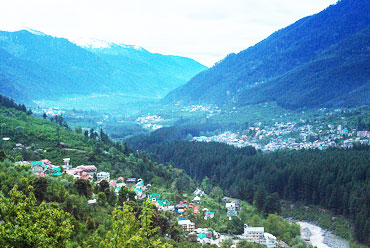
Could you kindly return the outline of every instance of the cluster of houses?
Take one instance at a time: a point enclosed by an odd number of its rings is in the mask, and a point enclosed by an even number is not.
[[[293,149],[297,150],[302,149],[326,149],[330,147],[334,147],[351,148],[355,142],[364,145],[370,145],[370,131],[357,131],[357,138],[356,135],[356,130],[347,128],[341,125],[335,126],[331,124],[327,125],[327,129],[324,125],[322,125],[315,128],[311,125],[303,124],[298,125],[296,122],[280,123],[276,122],[270,128],[269,126],[261,127],[261,123],[257,123],[246,131],[242,133],[235,133],[228,131],[215,136],[207,137],[206,136],[194,137],[192,141],[205,142],[219,142],[224,143],[238,147],[252,146],[259,150],[267,152],[283,149]]]
[[[96,183],[100,183],[102,180],[106,180],[110,186],[114,188],[117,195],[121,187],[126,186],[133,189],[136,194],[136,199],[143,199],[148,198],[150,202],[154,203],[160,211],[172,211],[178,214],[177,220],[179,225],[182,226],[183,230],[191,235],[196,237],[196,241],[202,244],[220,244],[226,237],[212,230],[205,228],[196,228],[193,222],[186,218],[188,209],[193,209],[193,214],[200,214],[201,212],[199,208],[201,203],[201,196],[205,195],[204,191],[197,188],[194,192],[194,199],[189,203],[185,200],[175,205],[171,205],[170,201],[166,199],[161,199],[161,194],[145,194],[146,190],[150,189],[151,185],[145,185],[143,179],[127,178],[125,182],[123,176],[113,180],[110,179],[110,174],[106,172],[97,172],[96,166],[92,165],[81,165],[73,168],[69,158],[64,158],[64,166],[57,166],[52,164],[49,160],[45,159],[31,162],[25,161],[20,161],[16,164],[23,165],[30,165],[33,173],[40,176],[51,175],[58,176],[63,174],[63,169],[66,174],[72,175],[77,179],[79,178],[92,180],[95,173],[96,177]],[[264,245],[268,248],[275,248],[277,245],[276,237],[268,233],[265,233],[263,227],[251,227],[244,225],[244,234],[239,236],[239,240],[244,239],[250,242],[256,243]],[[225,204],[227,211],[227,215],[230,220],[232,216],[237,215],[241,208],[240,202],[237,200],[232,201],[227,196],[222,199]],[[206,208],[203,208],[204,219],[214,218],[215,213]],[[89,206],[97,204],[96,198],[88,201]]]
[[[164,119],[160,116],[156,115],[152,115],[148,114],[148,115],[143,117],[139,117],[136,119],[136,123],[143,127],[143,128],[151,130],[155,130],[164,127],[160,123],[164,121]]]

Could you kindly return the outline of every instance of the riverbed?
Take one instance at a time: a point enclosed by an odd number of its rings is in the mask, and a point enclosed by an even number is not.
[[[350,248],[349,243],[345,240],[331,233],[330,231],[324,230],[320,227],[311,223],[300,221],[296,222],[301,226],[301,235],[305,237],[309,236],[309,241],[306,241],[309,243],[318,248]]]

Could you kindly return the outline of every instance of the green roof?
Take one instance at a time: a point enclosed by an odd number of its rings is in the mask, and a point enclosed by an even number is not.
[[[160,199],[161,195],[159,194],[148,194],[148,198],[155,198],[156,200]]]
[[[157,201],[159,205],[164,206],[170,205],[170,202],[166,199],[164,200],[159,200]]]
[[[56,172],[51,174],[54,176],[59,176],[63,174],[62,172]]]
[[[207,237],[206,234],[202,233],[197,235],[199,237],[197,238],[203,239]]]

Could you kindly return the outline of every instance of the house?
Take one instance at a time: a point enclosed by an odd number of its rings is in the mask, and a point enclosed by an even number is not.
[[[264,240],[264,227],[251,227],[246,224],[244,226],[244,232],[243,236],[245,237],[248,242],[259,243],[263,242]]]
[[[194,197],[195,198],[191,201],[194,203],[200,204],[201,202],[200,203],[200,198],[201,197],[198,196]]]
[[[117,181],[121,181],[123,183],[124,182],[124,178],[123,177],[119,177],[118,176]]]
[[[91,199],[93,200],[88,200],[88,202],[87,202],[89,206],[96,205],[97,204],[97,200],[95,199]]]
[[[75,177],[73,178],[80,178],[82,175],[83,170],[82,169],[73,168],[65,170],[65,173],[71,175]]]
[[[73,168],[72,167],[72,165],[70,163],[70,158],[64,158],[63,161],[64,164],[63,167],[64,170],[69,169]]]
[[[110,180],[110,173],[106,172],[101,172],[97,173],[97,181],[106,180],[108,183]]]
[[[230,198],[229,197],[226,197],[222,198],[222,201],[225,203],[229,203],[230,202]]]
[[[146,196],[141,188],[136,187],[136,188],[133,189],[133,190],[136,194],[135,198],[139,200],[140,200],[146,197]]]
[[[264,242],[260,243],[266,246],[268,248],[276,248],[278,243],[277,238],[273,235],[269,233],[264,233]]]
[[[205,192],[202,190],[198,188],[192,193],[196,196],[201,196],[205,195]]]
[[[235,202],[230,202],[232,203],[228,202],[230,203],[226,203],[226,209],[229,211],[234,210],[235,211],[236,210],[236,206]]]
[[[229,219],[230,221],[231,219],[231,217],[237,215],[237,212],[235,210],[231,210],[226,212],[228,213],[226,214]]]
[[[51,175],[56,176],[62,175],[61,168],[57,166],[52,165],[50,161],[46,159],[41,161],[33,162],[31,164],[31,169],[33,173],[39,176]]]
[[[39,162],[32,162],[31,165],[31,169],[33,173],[39,176],[41,176],[45,175],[45,173],[46,169],[44,165],[41,161]]]
[[[199,206],[195,206],[194,209],[194,214],[198,214],[199,212]]]
[[[195,224],[193,223],[189,220],[178,220],[178,224],[184,228],[182,229],[186,232],[193,232],[195,228]]]
[[[210,218],[214,218],[215,213],[210,211],[209,211],[205,212],[204,220],[205,218],[206,220]]]
[[[136,178],[129,178],[126,180],[126,184],[131,185],[136,184],[137,180]]]
[[[170,202],[166,199],[164,200],[157,200],[155,203],[156,207],[160,210],[165,211],[169,210],[168,207],[170,206]]]
[[[159,194],[148,194],[147,196],[150,201],[154,203],[158,201],[160,199],[161,195]]]
[[[97,173],[97,169],[96,166],[92,165],[81,165],[75,168],[79,169],[83,170],[82,171],[87,173],[88,174],[92,177],[93,175]]]
[[[179,213],[181,213],[185,212],[188,206],[185,204],[178,204],[175,206],[175,210]]]
[[[241,209],[241,204],[239,200],[235,200],[231,203],[234,203],[235,207],[235,210],[238,211]]]

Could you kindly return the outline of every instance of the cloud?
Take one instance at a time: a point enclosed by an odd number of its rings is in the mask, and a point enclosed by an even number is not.
[[[305,16],[313,14],[336,2],[336,0],[258,0],[189,0],[185,1],[173,0],[88,0],[57,0],[11,0],[0,4],[0,30],[13,30],[25,27],[29,27],[55,36],[75,39],[81,37],[97,38],[114,42],[139,45],[153,52],[181,55],[193,58],[209,66],[232,52],[238,52],[265,38],[273,32],[288,25]]]

